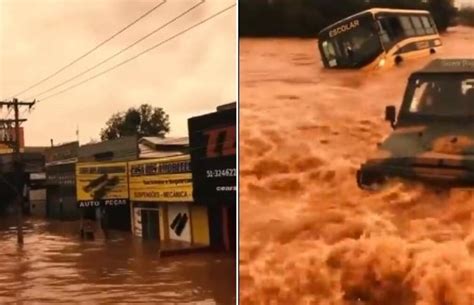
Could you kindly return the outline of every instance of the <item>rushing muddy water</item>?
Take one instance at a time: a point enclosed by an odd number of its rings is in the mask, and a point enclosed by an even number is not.
[[[418,60],[387,71],[364,74],[358,72],[322,71],[315,40],[283,39],[242,39],[241,44],[241,141],[241,210],[240,214],[241,242],[241,299],[243,305],[272,304],[363,305],[474,305],[474,198],[468,191],[459,191],[435,193],[418,185],[407,185],[395,181],[379,192],[370,193],[359,190],[356,185],[355,172],[360,163],[375,150],[376,145],[391,129],[383,120],[384,106],[392,104],[399,107],[408,75],[428,62],[430,58]],[[445,47],[436,57],[474,57],[474,29],[459,27],[450,30],[443,38]]]
[[[16,231],[12,222],[0,218],[0,304],[162,304],[235,304],[235,259],[227,255],[213,254],[189,254],[158,259],[156,244],[134,239],[128,234],[114,232],[109,241],[80,241],[77,232],[77,223],[34,221],[30,220],[25,223],[25,245],[21,249],[16,246]]]

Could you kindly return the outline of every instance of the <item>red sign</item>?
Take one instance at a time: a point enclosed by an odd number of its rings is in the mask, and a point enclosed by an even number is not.
[[[208,140],[206,153],[206,157],[211,158],[228,156],[236,154],[236,129],[235,125],[231,126],[209,130],[203,133],[208,136]],[[222,137],[222,142],[218,140]]]

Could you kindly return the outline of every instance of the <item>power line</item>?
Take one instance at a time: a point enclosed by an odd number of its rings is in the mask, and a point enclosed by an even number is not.
[[[55,76],[66,69],[79,61],[89,55],[96,50],[111,40],[131,27],[157,9],[161,6],[165,4],[167,0],[161,0],[163,1],[153,7],[135,20],[131,23],[127,25],[123,28],[90,50],[76,59],[71,62],[45,78],[25,89],[13,95],[13,96],[17,96],[26,92],[34,88]]]
[[[128,50],[149,37],[155,34],[172,23],[176,21],[189,13],[205,2],[205,0],[201,0],[199,3],[193,6],[184,12],[162,25],[143,37],[139,39],[125,48],[117,52],[95,65],[66,80],[55,86],[45,90],[33,96],[38,97],[44,94],[54,90],[61,86],[74,80],[93,70]]]
[[[233,4],[203,20],[170,37],[147,49],[130,58],[115,65],[110,68],[92,76],[80,82],[70,86],[58,92],[45,97],[38,102],[43,101],[63,93],[83,84],[94,79],[115,69],[125,64],[158,47],[182,35],[203,24],[213,19],[227,11],[236,6],[236,4]]]

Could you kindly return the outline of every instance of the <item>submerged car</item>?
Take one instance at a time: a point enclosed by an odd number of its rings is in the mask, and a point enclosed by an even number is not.
[[[474,186],[474,59],[438,59],[433,61],[421,70],[414,73],[410,76],[401,107],[397,114],[395,106],[387,106],[385,112],[385,119],[391,123],[393,131],[379,146],[375,157],[366,161],[357,172],[357,182],[359,187],[365,189],[371,189],[382,184],[391,178],[399,178],[418,181],[430,184],[439,184],[445,187],[465,187]]]

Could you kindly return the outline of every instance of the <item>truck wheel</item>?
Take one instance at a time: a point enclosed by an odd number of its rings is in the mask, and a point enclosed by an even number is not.
[[[379,190],[381,186],[385,184],[386,180],[387,179],[383,176],[377,173],[366,172],[362,172],[362,170],[357,170],[356,175],[357,183],[358,187],[364,190],[374,191]]]

